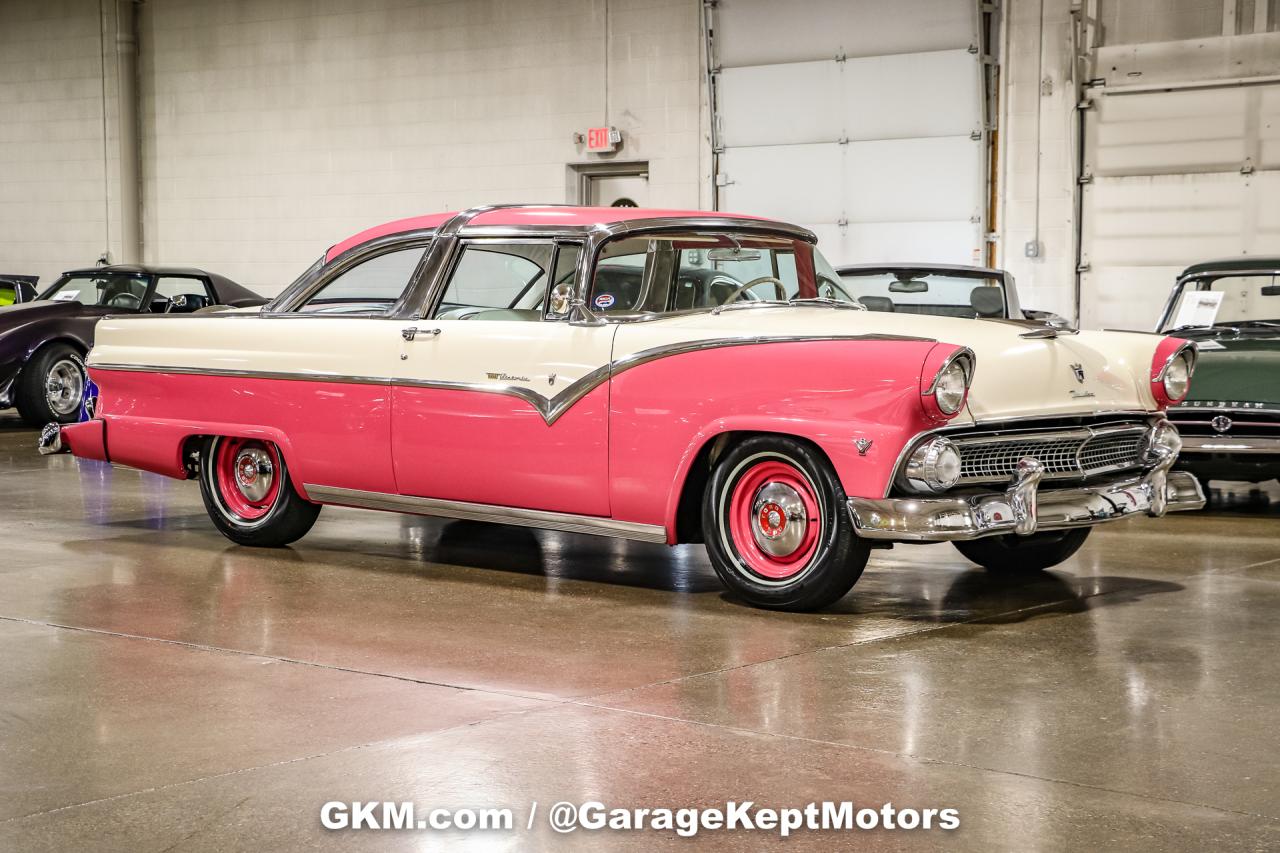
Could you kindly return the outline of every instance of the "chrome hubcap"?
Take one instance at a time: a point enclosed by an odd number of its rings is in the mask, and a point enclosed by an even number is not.
[[[69,415],[78,411],[84,390],[84,377],[78,365],[68,357],[54,363],[46,378],[46,400],[51,411],[60,416]]]
[[[776,557],[785,557],[795,552],[804,540],[808,525],[807,515],[803,499],[795,489],[782,483],[770,482],[761,487],[754,497],[752,508],[753,521],[751,528],[756,544],[766,553]]]
[[[255,502],[263,500],[270,490],[274,476],[274,469],[270,458],[266,451],[259,448],[246,448],[237,455],[235,462],[235,481],[238,489],[246,499]]]

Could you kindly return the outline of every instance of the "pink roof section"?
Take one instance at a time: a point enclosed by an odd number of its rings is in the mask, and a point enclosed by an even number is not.
[[[545,225],[586,226],[652,218],[717,216],[721,217],[760,220],[764,217],[722,212],[609,207],[526,206],[510,208],[498,208],[480,213],[468,224],[501,226],[524,225]],[[410,231],[436,228],[453,216],[452,211],[396,220],[367,229],[333,246],[326,255],[326,263],[354,247],[383,236]]]

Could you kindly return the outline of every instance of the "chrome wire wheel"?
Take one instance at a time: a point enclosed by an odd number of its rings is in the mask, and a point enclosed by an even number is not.
[[[79,363],[70,356],[61,357],[51,365],[46,375],[45,386],[45,397],[48,407],[56,416],[63,417],[69,416],[78,412],[83,398],[85,386],[85,376]]]

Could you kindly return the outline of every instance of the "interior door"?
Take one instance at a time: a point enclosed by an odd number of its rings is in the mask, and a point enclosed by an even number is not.
[[[404,356],[393,396],[392,433],[393,461],[399,492],[411,496],[596,516],[608,516],[608,380],[598,372],[610,362],[614,326],[574,326],[547,309],[548,280],[572,287],[581,246],[544,240],[464,240],[434,318],[404,324]],[[574,384],[594,373],[595,379],[589,387]]]

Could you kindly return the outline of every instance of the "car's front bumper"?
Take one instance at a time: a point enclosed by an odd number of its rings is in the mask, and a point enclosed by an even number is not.
[[[1139,476],[1068,489],[1039,490],[1037,482],[1015,481],[1007,490],[959,497],[920,498],[848,499],[848,508],[859,535],[871,539],[921,542],[967,540],[1008,533],[1026,534],[1094,525],[1139,514],[1158,516],[1170,511],[1202,509],[1206,499],[1196,478],[1186,472],[1171,472],[1159,466]]]
[[[1280,438],[1271,437],[1223,436],[1182,436],[1182,454],[1197,456],[1208,454],[1247,454],[1280,455]]]

